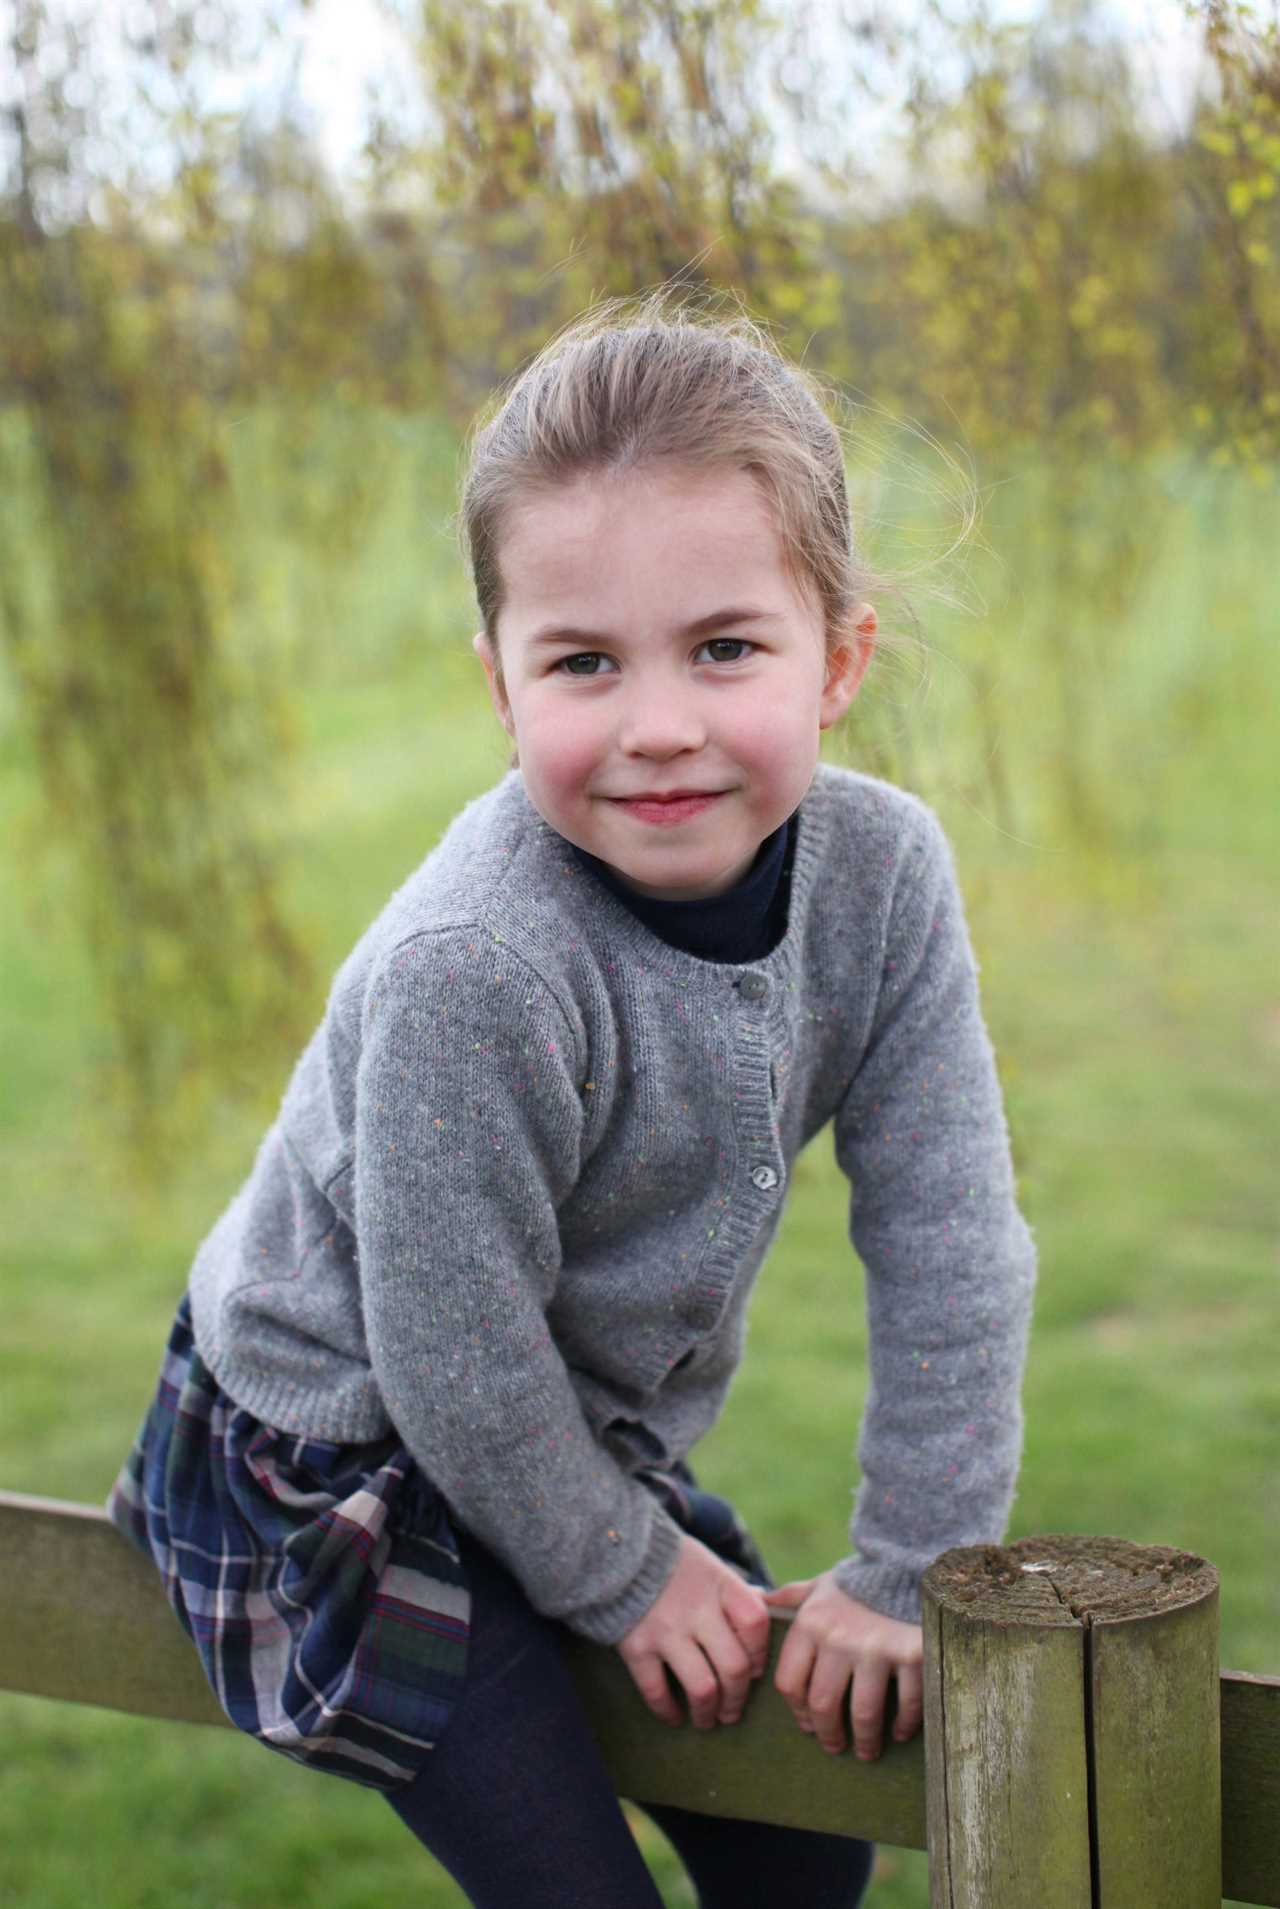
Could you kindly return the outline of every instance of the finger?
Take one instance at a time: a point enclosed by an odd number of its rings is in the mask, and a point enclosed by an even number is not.
[[[792,1627],[783,1644],[774,1678],[775,1687],[789,1705],[802,1729],[812,1731],[809,1696],[809,1682],[816,1654],[814,1645],[798,1627]]]
[[[856,1668],[851,1709],[855,1752],[860,1759],[873,1759],[879,1755],[883,1728],[883,1715],[889,1675],[889,1665],[882,1661],[861,1662]]]
[[[833,1755],[842,1752],[847,1744],[845,1722],[850,1682],[853,1675],[853,1665],[844,1650],[819,1653],[809,1680],[808,1705],[816,1736],[824,1749]]]
[[[668,1658],[669,1667],[684,1691],[689,1708],[690,1720],[700,1730],[710,1729],[715,1725],[720,1698],[720,1686],[713,1666],[697,1643],[684,1641],[673,1647]]]
[[[800,1581],[792,1581],[781,1586],[771,1588],[763,1592],[765,1602],[779,1609],[797,1609],[811,1593],[816,1579]]]
[[[623,1657],[633,1681],[648,1707],[662,1720],[676,1727],[682,1722],[682,1713],[672,1690],[664,1661],[654,1653],[632,1658],[624,1653]]]
[[[906,1741],[921,1728],[923,1711],[922,1666],[898,1664],[896,1672],[898,1706],[892,1734],[895,1741]]]
[[[716,1718],[719,1723],[735,1723],[743,1712],[752,1682],[752,1666],[750,1656],[726,1618],[717,1625],[699,1633],[697,1640],[715,1672],[719,1688]]]
[[[766,1668],[771,1630],[770,1614],[758,1592],[747,1596],[739,1596],[733,1590],[726,1596],[723,1606],[726,1618],[747,1654],[752,1678],[760,1677]],[[751,1588],[744,1585],[740,1589],[747,1594]]]

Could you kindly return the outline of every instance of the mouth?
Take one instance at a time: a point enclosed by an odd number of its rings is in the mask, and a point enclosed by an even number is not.
[[[691,790],[666,791],[639,796],[610,798],[612,804],[642,822],[670,826],[689,819],[704,812],[720,799],[725,791]]]

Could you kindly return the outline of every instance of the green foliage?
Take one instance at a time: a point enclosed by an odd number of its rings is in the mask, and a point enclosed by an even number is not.
[[[1086,772],[1117,827],[1086,847],[1061,812],[1053,691],[1056,576],[1044,471],[1030,466],[988,504],[987,615],[931,626],[932,683],[869,682],[915,740],[919,777],[956,843],[1041,1271],[1026,1395],[1027,1449],[1011,1530],[1090,1529],[1200,1550],[1222,1570],[1223,1665],[1270,1675],[1280,1670],[1274,1546],[1278,1417],[1273,1351],[1280,1314],[1274,1267],[1274,1076],[1280,1037],[1274,976],[1274,786],[1280,658],[1274,646],[1268,500],[1238,470],[1212,471],[1188,457],[1100,474],[1079,530],[1123,509],[1127,482],[1161,495],[1154,563],[1126,624],[1102,630],[1087,708]],[[171,1184],[145,1207],[104,1156],[88,1116],[100,1026],[75,943],[41,931],[20,905],[29,885],[9,827],[0,830],[0,1045],[15,1058],[0,1079],[0,1205],[8,1218],[0,1269],[7,1363],[0,1395],[0,1477],[9,1488],[94,1500],[107,1490],[153,1385],[164,1335],[195,1246],[244,1177],[262,1129],[262,1106],[223,1105]],[[231,1737],[8,1698],[0,1706],[11,1752],[0,1794],[5,1909],[124,1909],[191,1901],[225,1909],[404,1902],[457,1909],[458,1894],[370,1795],[316,1778]],[[453,442],[414,431],[400,439],[387,540],[302,566],[268,517],[253,561],[280,564],[279,614],[306,624],[338,583],[361,646],[305,679],[291,811],[298,842],[287,898],[315,956],[307,1013],[319,1016],[328,974],[459,806],[500,774],[506,750],[466,644],[468,597],[446,542],[407,537],[415,496],[447,496]],[[799,1161],[781,1234],[753,1302],[747,1357],[725,1417],[695,1457],[708,1482],[738,1499],[781,1573],[803,1575],[837,1555],[855,1478],[854,1436],[866,1384],[860,1279],[845,1236],[847,1190],[822,1139]],[[886,1849],[868,1909],[924,1909],[921,1856]],[[237,452],[268,497],[275,425],[253,418]],[[11,751],[0,759],[0,816],[23,812],[33,768]],[[1002,819],[987,775],[984,689],[1013,808]],[[319,469],[360,448],[339,415],[313,446]],[[644,1832],[671,1909],[690,1900],[660,1837]],[[840,758],[867,764],[864,698],[841,726]],[[416,600],[437,620],[411,645],[402,613]],[[284,1085],[285,1062],[259,1060],[268,1100]],[[905,503],[886,482],[879,513],[901,519]]]
[[[45,803],[25,834],[34,869],[53,874],[41,840],[52,829],[73,872],[70,900],[96,961],[114,1032],[122,1102],[136,1155],[158,1162],[183,1133],[192,1071],[243,1066],[267,1030],[288,1022],[303,959],[274,899],[272,853],[261,816],[283,741],[283,713],[268,654],[235,646],[235,583],[223,420],[199,376],[194,346],[171,282],[148,283],[146,252],[82,227],[0,252],[0,282],[19,346],[40,340],[39,361],[15,376],[25,400],[0,416],[11,485],[0,513],[0,613],[25,733],[40,765]]]
[[[814,231],[794,188],[770,164],[771,129],[751,93],[751,80],[777,33],[777,22],[744,0],[714,10],[696,0],[541,0],[476,7],[467,0],[422,0],[414,26],[421,78],[435,127],[428,145],[379,154],[386,176],[425,179],[436,218],[467,264],[448,279],[463,297],[436,305],[446,355],[479,373],[465,382],[467,392],[514,368],[541,337],[599,295],[626,293],[669,279],[749,292],[761,316],[803,320],[829,280],[813,254]]]
[[[370,129],[367,202],[339,199],[296,125],[237,124],[202,100],[199,64],[253,65],[230,8],[134,4],[117,51],[130,88],[126,164],[105,165],[100,78],[46,6],[14,7],[10,172],[0,200],[0,606],[7,674],[0,698],[0,922],[7,1063],[0,1095],[7,1368],[0,1425],[6,1485],[85,1498],[105,1490],[136,1423],[194,1243],[235,1188],[336,961],[463,800],[497,777],[505,759],[465,645],[472,610],[447,538],[458,431],[491,386],[588,299],[675,278],[745,297],[790,350],[867,400],[850,413],[850,475],[859,539],[923,614],[925,641],[883,656],[836,752],[925,791],[957,840],[1042,1273],[1016,1531],[1082,1527],[1200,1548],[1223,1569],[1224,1662],[1276,1671],[1274,1285],[1269,1139],[1277,1031],[1267,899],[1274,889],[1273,469],[1280,421],[1280,76],[1275,30],[1234,0],[1196,4],[1212,72],[1187,138],[1161,139],[1139,122],[1126,54],[1095,14],[1047,7],[1025,27],[925,5],[900,24],[845,9],[839,43],[806,44],[808,10],[656,0],[400,0],[432,136],[407,148],[386,122]],[[8,1700],[12,1770],[0,1816],[13,1909],[79,1904],[458,1901],[373,1799],[223,1739]],[[845,1191],[821,1147],[801,1161],[786,1226],[759,1296],[744,1378],[701,1462],[754,1518],[780,1570],[804,1572],[834,1554],[847,1507],[863,1345],[842,1237]],[[924,1903],[923,1859],[884,1850],[876,1905]],[[783,172],[763,99],[774,81],[812,180]],[[891,100],[910,164],[890,191],[873,164]],[[659,1837],[641,1832],[671,1905],[690,1900]],[[983,496],[982,529],[953,551],[972,479]],[[135,1161],[124,1175],[107,1140],[124,1107]],[[303,0],[278,0],[266,31],[288,35]],[[172,1172],[143,1202],[138,1169],[164,1163]]]
[[[1261,22],[1250,7],[1213,1],[1206,9],[1206,44],[1219,79],[1219,98],[1199,115],[1190,179],[1211,240],[1214,269],[1210,283],[1220,321],[1203,338],[1208,387],[1197,408],[1197,424],[1216,441],[1219,457],[1236,459],[1255,469],[1274,457],[1280,441],[1280,132],[1280,24]]]
[[[0,503],[0,601],[10,733],[38,762],[45,804],[24,819],[40,882],[92,951],[119,1130],[157,1168],[211,1075],[248,1078],[241,1057],[290,1052],[303,960],[282,893],[289,844],[282,817],[299,677],[369,650],[349,581],[395,525],[415,535],[401,427],[461,430],[492,386],[595,295],[634,292],[667,280],[745,301],[787,348],[850,395],[846,421],[860,535],[877,556],[902,691],[923,668],[911,619],[999,587],[1006,502],[1015,495],[1016,538],[1051,585],[1052,628],[1034,641],[1059,818],[1099,849],[1120,825],[1106,778],[1110,728],[1091,689],[1155,580],[1171,473],[1190,444],[1270,485],[1280,425],[1280,58],[1276,30],[1235,0],[1197,5],[1210,74],[1186,137],[1158,138],[1141,118],[1130,55],[1090,0],[1049,0],[1029,22],[927,6],[902,23],[841,13],[822,38],[810,14],[742,0],[384,0],[404,32],[425,135],[370,121],[364,201],[340,196],[287,105],[246,123],[213,109],[211,82],[299,30],[304,0],[248,11],[144,2],[126,10],[109,63],[70,16],[26,0],[13,9],[10,174],[0,185],[0,443],[11,480]],[[1029,804],[999,743],[1007,720],[995,659],[964,637],[979,755],[957,774],[986,779],[1005,827]],[[930,772],[911,720],[884,704],[877,721],[884,766],[920,780]],[[434,615],[407,596],[395,612],[406,645]],[[445,531],[449,484],[429,489],[427,538]],[[986,541],[964,537],[974,484],[986,503]],[[892,145],[905,169],[892,190],[874,160]],[[1119,507],[1097,511],[1097,484],[1114,483]],[[122,71],[128,116],[107,111]]]

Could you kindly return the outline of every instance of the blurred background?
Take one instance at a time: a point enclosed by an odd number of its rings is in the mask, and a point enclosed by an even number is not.
[[[1276,975],[1280,373],[1280,32],[1270,4],[723,0],[239,0],[23,0],[0,6],[0,1167],[0,1485],[98,1502],[141,1417],[193,1249],[243,1177],[339,961],[463,802],[499,777],[507,758],[468,645],[475,615],[451,523],[465,431],[491,389],[594,298],[677,282],[701,298],[739,299],[837,394],[860,547],[876,574],[887,644],[831,753],[923,793],[955,840],[1042,1278],[1026,1390],[1027,1452],[1010,1534],[1075,1529],[1188,1547],[1221,1569],[1224,1666],[1280,1674],[1280,1383],[1276,1376]],[[259,1909],[460,1903],[379,1800],[218,1733],[0,1698],[0,1901],[9,1909]],[[865,1378],[860,1273],[846,1240],[847,1195],[822,1136],[799,1165],[786,1225],[754,1304],[751,1349],[726,1418],[698,1456],[705,1481],[739,1499],[780,1577],[818,1571],[842,1551]],[[924,1857],[883,1849],[871,1903],[924,1905]],[[637,1831],[672,1906],[693,1900],[665,1845],[636,1815]]]

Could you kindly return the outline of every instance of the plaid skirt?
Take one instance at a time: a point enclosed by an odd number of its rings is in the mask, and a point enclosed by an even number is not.
[[[471,1597],[445,1502],[394,1433],[367,1445],[340,1444],[276,1430],[234,1404],[210,1373],[195,1347],[188,1296],[183,1296],[171,1331],[155,1397],[106,1503],[114,1524],[155,1560],[171,1606],[191,1637],[215,1694],[232,1723],[283,1755],[368,1786],[393,1792],[414,1780],[448,1721],[464,1686],[470,1630]],[[763,1560],[731,1504],[699,1488],[685,1465],[638,1474],[675,1521],[754,1583],[771,1583]]]
[[[169,1600],[195,1645],[212,1688],[231,1721],[278,1752],[369,1786],[392,1791],[412,1780],[449,1718],[465,1677],[471,1601],[444,1503],[394,1434],[367,1445],[342,1444],[278,1431],[237,1406],[221,1389],[195,1349],[188,1296],[183,1295],[167,1346],[156,1395],[106,1504],[114,1523],[155,1559]]]

